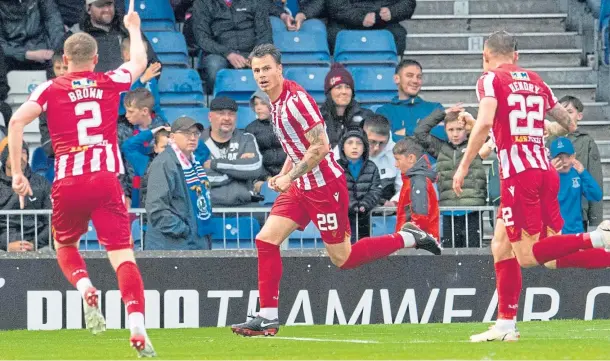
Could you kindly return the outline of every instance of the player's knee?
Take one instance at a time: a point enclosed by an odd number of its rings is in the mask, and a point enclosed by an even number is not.
[[[80,242],[66,243],[60,243],[56,241],[54,241],[54,246],[56,251],[57,250],[60,248],[67,247],[73,247],[78,248],[78,243]]]
[[[129,248],[122,248],[120,249],[114,249],[108,251],[108,257],[112,266],[114,270],[117,270],[120,265],[125,262],[131,262],[135,263],[135,258],[134,254],[133,249]]]
[[[331,261],[334,265],[342,269],[347,260],[349,255],[339,254],[329,254]]]
[[[538,266],[539,264],[535,258],[534,259],[533,253],[532,255],[522,256],[517,255],[517,259],[519,263],[519,265],[523,268],[530,268]]]

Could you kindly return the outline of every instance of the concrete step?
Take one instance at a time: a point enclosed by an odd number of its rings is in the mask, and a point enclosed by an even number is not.
[[[547,84],[598,84],[597,73],[590,68],[584,67],[571,67],[567,68],[532,68],[531,70],[537,72],[544,80]],[[476,84],[482,73],[482,69],[424,69],[424,83],[429,86],[436,85],[471,85]]]
[[[610,159],[610,140],[601,140],[597,141],[596,139],[596,143],[598,147],[600,154],[601,159],[606,159],[606,158]]]
[[[416,60],[421,63],[424,68],[429,69],[464,68],[471,69],[482,65],[482,51],[455,50],[415,51],[406,50],[403,57]],[[519,51],[519,65],[526,68],[555,67],[578,67],[582,65],[583,54],[581,49],[548,49],[538,50],[528,49]]]
[[[414,33],[408,33],[406,40],[406,49],[410,51],[433,50],[481,50],[484,44],[485,39],[490,33],[460,33],[456,34]],[[518,40],[518,49],[522,50],[527,49],[573,49],[582,47],[582,41],[580,36],[575,32],[564,32],[546,33],[535,32],[515,34]]]
[[[502,30],[509,29],[513,32],[517,33],[530,32],[558,32],[565,31],[565,21],[568,14],[560,13],[547,13],[545,14],[496,14],[474,15],[415,15],[409,20],[403,22],[403,26],[406,26],[408,33],[453,33],[476,32],[490,33],[497,30]]]
[[[495,0],[485,1],[464,1],[442,0],[418,0],[415,15],[448,15],[459,14],[465,12],[469,14],[521,14],[544,13],[556,13],[560,12],[559,3],[557,0],[540,0],[530,1],[526,0],[508,1],[499,1]]]
[[[603,180],[603,194],[608,195],[610,195],[610,177],[604,177]]]
[[[610,140],[610,120],[583,120],[578,123],[578,128],[582,131],[587,133],[593,137],[597,142],[608,140]]]
[[[421,96],[425,99],[442,103],[458,103],[456,102],[472,103],[477,102],[477,98],[474,85],[467,86],[461,85],[459,86],[423,86]],[[567,94],[577,97],[584,102],[591,102],[595,100],[596,86],[595,84],[556,85],[550,84],[556,97],[560,98]]]

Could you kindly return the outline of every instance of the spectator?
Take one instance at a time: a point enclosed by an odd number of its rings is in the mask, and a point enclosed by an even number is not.
[[[389,121],[382,115],[375,114],[365,120],[363,128],[367,136],[367,140],[369,145],[369,160],[374,162],[379,171],[382,190],[380,201],[384,206],[391,207],[395,207],[398,203],[399,198],[402,185],[402,176],[396,164],[393,154],[393,149],[395,144],[390,137],[390,128]]]
[[[23,217],[14,216],[4,219],[0,232],[0,249],[11,251],[36,251],[35,241],[38,236],[38,249],[49,245],[49,216],[24,215]],[[22,167],[24,174],[29,180],[33,195],[24,197],[24,210],[30,210],[51,209],[51,201],[50,197],[51,187],[49,183],[44,177],[32,172],[28,162],[29,157],[27,144],[24,143],[22,157]],[[2,210],[21,210],[19,196],[12,191],[12,174],[9,159],[8,138],[4,138],[0,143],[0,206]]]
[[[8,82],[7,76],[8,70],[6,65],[5,56],[1,45],[0,48],[0,116],[3,126],[7,127],[10,119],[12,115],[12,110],[10,106],[6,102],[10,88]],[[6,136],[6,128],[4,133]]]
[[[123,24],[122,15],[122,11],[118,11],[114,0],[86,0],[86,9],[87,13],[82,21],[74,30],[74,32],[83,31],[89,34],[95,38],[98,45],[98,54],[104,54],[99,59],[95,69],[96,72],[104,72],[116,69],[123,63],[121,45],[124,38],[129,37],[129,34]],[[148,43],[146,36],[142,33],[142,37],[147,45],[148,64],[156,63],[160,62],[156,54],[152,48]]]
[[[85,12],[85,8],[81,1],[75,0],[55,0],[64,25],[64,30],[69,31],[71,27],[80,22],[84,18]]]
[[[191,8],[193,4],[194,0],[170,0],[170,3],[174,11],[175,19],[176,17],[176,22],[180,23],[185,21],[187,18],[187,14]]]
[[[412,222],[420,228],[431,235],[437,240],[439,236],[439,207],[435,189],[433,184],[436,178],[436,173],[432,170],[429,162],[420,145],[412,137],[405,137],[396,143],[393,152],[396,162],[396,167],[401,171],[403,179],[403,183],[397,208],[397,215],[396,232],[400,229],[405,222]]]
[[[250,106],[256,114],[257,118],[245,128],[246,133],[254,135],[262,155],[263,167],[263,171],[261,176],[256,181],[253,188],[255,193],[259,193],[264,182],[279,173],[286,159],[286,155],[280,143],[273,130],[273,126],[271,122],[270,111],[271,106],[268,95],[262,91],[259,90],[252,95],[250,102]]]
[[[64,29],[60,14],[54,1],[44,0],[24,0],[20,1],[0,1],[0,22],[2,30],[0,37],[0,45],[3,49],[6,59],[7,72],[13,70],[44,70],[50,67],[50,62],[55,50],[60,47],[63,39]]]
[[[212,93],[217,71],[226,68],[240,69],[249,67],[248,54],[258,45],[272,42],[272,34],[268,11],[268,6],[261,6],[256,0],[195,0],[193,7],[193,27],[195,39],[198,47],[203,51],[202,67],[208,93]]]
[[[145,250],[190,250],[211,249],[211,237],[212,229],[211,224],[212,208],[210,198],[209,182],[204,170],[193,154],[204,127],[191,118],[187,117],[180,117],[172,125],[169,146],[155,158],[150,167],[149,180],[149,191],[146,197],[146,208],[149,223],[145,239]]]
[[[154,137],[153,150],[148,155],[147,163],[148,163],[145,174],[141,177],[140,198],[140,205],[146,205],[146,196],[148,181],[148,176],[150,173],[150,167],[154,159],[165,150],[169,141],[170,133],[171,128],[161,127],[151,130],[153,131],[144,131],[126,141],[123,145],[128,147],[126,151],[136,151],[132,148],[138,147],[145,142],[149,137],[148,132]],[[200,164],[199,159],[196,158]]]
[[[253,182],[260,177],[263,172],[262,159],[255,137],[249,133],[235,129],[237,105],[235,101],[226,97],[218,97],[211,101],[209,117],[211,127],[203,132],[202,138],[210,151],[211,158],[204,163],[204,167],[208,172],[212,190],[211,194],[213,204],[223,206],[237,206],[260,200],[253,192]]]
[[[354,82],[350,72],[338,63],[334,63],[325,78],[324,87],[326,98],[325,103],[320,107],[320,111],[326,123],[330,146],[333,148],[339,144],[345,130],[352,127],[362,127],[363,121],[367,118],[374,114],[371,110],[362,108],[358,102],[354,99],[355,95],[354,90]]]
[[[299,10],[297,14],[293,16],[285,7],[281,2],[269,0],[270,6],[269,15],[279,18],[288,31],[299,31],[303,26],[303,30],[305,30],[315,22],[321,23],[319,19],[327,17],[325,9],[325,0],[298,0]],[[326,28],[325,26],[320,28]]]
[[[399,56],[404,53],[406,44],[406,30],[399,22],[412,18],[416,5],[416,0],[326,0],[326,7],[329,18],[327,29],[329,46],[332,54],[334,51],[334,47],[337,35],[341,30],[387,30],[391,32],[394,38]]]
[[[603,182],[602,167],[599,150],[595,141],[590,135],[577,129],[575,132],[571,133],[566,136],[572,143],[575,149],[575,155],[577,160],[585,167],[595,180],[600,187],[603,187]],[[597,226],[603,219],[603,202],[592,202],[583,197],[582,200],[582,216],[585,230],[592,226]],[[584,106],[578,98],[571,96],[566,96],[559,100],[559,101],[567,110],[573,122],[577,123],[583,119]],[[547,144],[551,144],[556,137],[550,136],[547,140]]]
[[[466,177],[463,188],[464,192],[458,198],[453,189],[453,176],[463,156],[468,144],[468,133],[466,129],[466,122],[460,118],[460,114],[464,109],[457,105],[446,110],[436,110],[426,118],[420,121],[415,130],[415,139],[423,146],[424,150],[437,159],[436,168],[438,175],[438,181],[439,203],[441,207],[462,207],[485,206],[487,198],[487,177],[481,157],[477,156],[473,162]],[[481,212],[473,211],[448,211],[443,213],[443,237],[442,242],[444,247],[481,247],[482,239],[481,227],[482,223]],[[430,134],[431,130],[443,121],[449,141],[443,141]]]
[[[394,97],[389,104],[386,104],[377,109],[377,113],[383,115],[390,121],[393,141],[397,141],[406,135],[412,136],[419,120],[425,118],[435,110],[439,109],[444,110],[443,106],[437,102],[429,102],[424,100],[418,95],[421,89],[423,83],[422,72],[422,67],[416,60],[404,59],[397,66],[395,71],[394,80],[398,88],[398,96]],[[443,140],[447,140],[445,132],[442,126],[435,128],[432,134]]]
[[[54,153],[49,133],[46,112],[43,112],[39,117],[39,129],[41,137],[41,146],[46,155],[50,158],[54,158]],[[53,55],[52,62],[52,73],[49,79],[64,75],[67,71],[67,64],[63,60],[62,53],[57,53]]]
[[[552,164],[559,173],[560,183],[558,198],[560,206],[561,215],[564,220],[564,225],[562,229],[562,234],[576,234],[585,232],[581,209],[581,199],[583,196],[587,199],[594,202],[598,202],[602,200],[602,190],[590,173],[585,168],[582,163],[576,159],[574,147],[571,141],[567,138],[563,137],[559,137],[552,142],[550,148],[552,160]]]
[[[374,163],[368,159],[369,155],[368,142],[361,128],[353,128],[346,131],[341,140],[339,164],[344,168],[349,195],[349,215],[351,232],[351,243],[353,244],[359,239],[370,236],[370,214],[372,209],[376,207],[381,195],[381,185],[379,173]]]

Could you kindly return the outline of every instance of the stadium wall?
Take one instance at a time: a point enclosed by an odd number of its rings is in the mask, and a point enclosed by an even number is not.
[[[314,324],[469,322],[490,321],[494,319],[497,300],[494,284],[493,262],[486,250],[448,252],[445,256],[395,255],[386,260],[351,271],[340,271],[319,251],[284,251],[284,276],[282,281],[280,317],[285,325]],[[209,252],[140,252],[138,263],[143,273],[146,289],[146,324],[150,328],[221,327],[244,320],[257,304],[256,258],[252,251]],[[83,328],[81,296],[63,278],[52,255],[15,255],[3,254],[0,258],[0,329],[21,329],[46,330]],[[589,271],[573,270],[550,271],[542,268],[524,270],[524,289],[520,302],[518,320],[579,319],[610,319],[610,270]],[[104,254],[100,252],[89,252],[87,262],[92,279],[102,294],[101,303],[109,328],[125,328],[125,316],[114,274]]]

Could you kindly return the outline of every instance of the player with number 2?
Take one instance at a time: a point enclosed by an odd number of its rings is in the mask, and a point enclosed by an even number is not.
[[[330,149],[325,123],[313,98],[295,82],[283,78],[280,52],[272,44],[263,44],[256,47],[251,54],[251,65],[257,85],[270,97],[273,129],[288,157],[280,173],[269,180],[269,187],[281,193],[275,201],[270,215],[256,239],[258,254],[258,281],[261,312],[244,323],[231,326],[234,333],[246,336],[275,335],[279,329],[278,307],[280,282],[282,275],[282,265],[279,246],[295,229],[304,229],[311,220],[320,231],[321,236],[332,262],[342,269],[352,269],[389,255],[402,248],[420,248],[439,255],[441,250],[436,240],[413,224],[405,223],[400,232],[383,236],[363,238],[351,246],[348,214],[349,198],[345,177],[341,167],[337,164]]]
[[[565,131],[575,131],[576,125],[570,119],[567,111],[558,103],[551,90],[539,75],[516,65],[518,58],[515,37],[503,30],[492,34],[485,43],[483,54],[484,73],[478,81],[476,90],[480,101],[478,116],[470,136],[466,152],[453,178],[453,188],[459,197],[470,164],[484,144],[490,129],[497,148],[501,183],[501,200],[491,249],[494,257],[498,298],[498,317],[495,325],[483,333],[471,336],[472,342],[493,341],[517,341],[520,335],[516,327],[516,318],[522,282],[520,267],[569,264],[573,267],[587,268],[592,259],[600,254],[596,248],[610,249],[610,221],[603,221],[595,231],[587,234],[560,235],[563,223],[558,202],[559,176],[550,163],[543,142],[545,127],[545,113],[549,113]]]
[[[34,90],[27,101],[16,111],[9,124],[9,146],[13,168],[13,190],[22,197],[32,193],[28,181],[20,171],[24,127],[46,111],[49,130],[55,154],[55,178],[52,189],[52,231],[59,265],[68,281],[79,290],[83,298],[86,327],[95,334],[105,330],[105,320],[99,308],[97,290],[92,284],[83,259],[78,250],[80,237],[87,232],[89,220],[93,222],[100,242],[107,249],[109,259],[116,273],[123,301],[126,306],[131,333],[130,342],[140,357],[154,357],[155,352],[146,332],[144,320],[144,287],[139,269],[135,262],[130,230],[130,222],[121,186],[117,177],[124,169],[118,144],[117,131],[118,105],[121,93],[129,90],[133,82],[139,78],[145,69],[147,62],[146,53],[141,35],[139,15],[133,11],[133,0],[130,0],[130,10],[123,19],[131,40],[130,50],[131,60],[115,70],[104,73],[95,73],[94,69],[98,61],[97,44],[94,38],[86,33],[77,33],[65,40],[63,60],[69,69],[65,75],[43,83]]]

